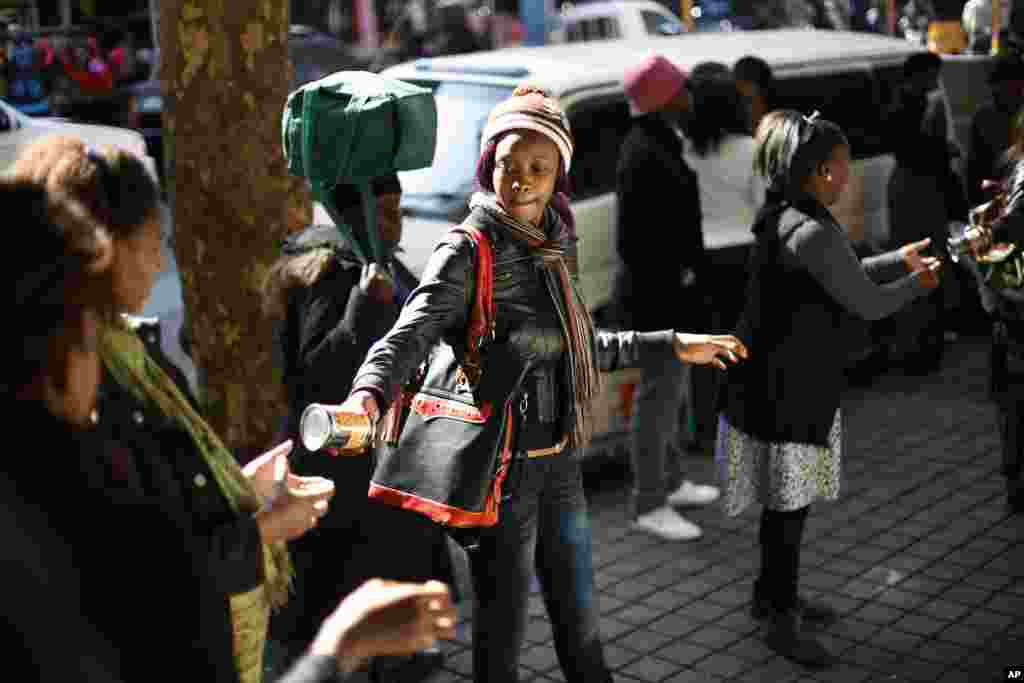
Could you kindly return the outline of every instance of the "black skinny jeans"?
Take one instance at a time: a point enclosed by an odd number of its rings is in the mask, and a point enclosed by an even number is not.
[[[572,452],[557,455],[517,461],[510,475],[509,497],[501,502],[498,523],[483,533],[478,547],[469,553],[476,602],[473,623],[473,666],[475,683],[517,683],[520,651],[527,623],[531,579],[536,572],[553,629],[555,648],[567,683],[611,683],[612,679],[604,660],[594,582],[590,526],[580,468]]]
[[[760,528],[761,560],[761,575],[755,583],[755,600],[768,602],[776,611],[787,611],[795,607],[797,602],[801,543],[809,506],[791,511],[783,511],[771,510],[765,507],[762,512]]]

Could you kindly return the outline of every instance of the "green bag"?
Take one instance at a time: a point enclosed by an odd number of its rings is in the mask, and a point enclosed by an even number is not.
[[[282,143],[289,173],[306,178],[310,183],[314,200],[322,204],[363,262],[383,260],[376,229],[375,202],[370,184],[374,178],[400,171],[419,169],[432,164],[436,139],[437,113],[432,91],[424,88],[365,71],[341,71],[305,85],[288,96],[282,119]],[[339,183],[352,184],[359,188],[367,224],[365,232],[367,244],[360,243],[350,226],[345,225],[331,199],[329,190]]]

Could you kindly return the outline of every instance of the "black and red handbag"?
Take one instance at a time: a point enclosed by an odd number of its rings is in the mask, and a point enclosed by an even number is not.
[[[484,379],[487,342],[493,337],[495,309],[493,297],[493,251],[486,234],[476,226],[464,224],[452,229],[468,236],[475,243],[477,258],[476,279],[464,344],[437,343],[415,377],[392,403],[382,426],[385,445],[380,451],[367,496],[389,505],[418,512],[447,528],[456,539],[473,537],[457,531],[493,526],[497,521],[502,488],[512,460],[511,435],[511,399],[508,391],[488,392]]]

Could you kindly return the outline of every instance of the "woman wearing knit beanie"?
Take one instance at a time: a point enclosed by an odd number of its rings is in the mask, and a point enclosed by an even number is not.
[[[467,390],[480,405],[512,405],[511,412],[481,410],[484,421],[508,420],[481,449],[496,452],[501,435],[510,436],[514,457],[499,506],[497,523],[481,530],[478,544],[469,552],[476,604],[473,622],[474,679],[481,683],[517,682],[519,657],[526,627],[531,580],[536,572],[553,627],[556,649],[566,681],[581,683],[611,681],[599,633],[589,523],[578,458],[591,430],[591,402],[599,390],[599,372],[632,366],[651,354],[674,355],[681,362],[714,364],[721,369],[747,355],[744,347],[733,337],[660,332],[609,332],[595,329],[577,286],[576,238],[566,193],[574,145],[567,117],[557,102],[540,90],[521,87],[492,111],[485,127],[476,177],[481,189],[471,198],[469,224],[484,232],[494,251],[495,331],[484,353],[480,383]],[[433,358],[459,358],[447,341],[464,338],[476,268],[475,244],[463,233],[453,233],[441,240],[393,329],[373,347],[359,371],[345,407],[377,418],[387,409],[392,385],[404,383],[433,348]],[[429,378],[446,374],[432,363],[422,391],[428,391]],[[450,444],[422,443],[425,456]],[[454,374],[461,368],[456,360],[446,367]]]

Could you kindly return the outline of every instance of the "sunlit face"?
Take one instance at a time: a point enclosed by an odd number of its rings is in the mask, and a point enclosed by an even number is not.
[[[539,225],[544,212],[554,192],[559,170],[560,156],[557,147],[550,139],[535,131],[523,129],[512,131],[500,140],[496,148],[494,169],[492,180],[499,203],[512,216],[523,222]]]
[[[141,313],[159,274],[164,268],[162,249],[161,223],[158,215],[154,215],[129,237],[116,240],[112,270],[114,296],[118,312],[134,314]]]

